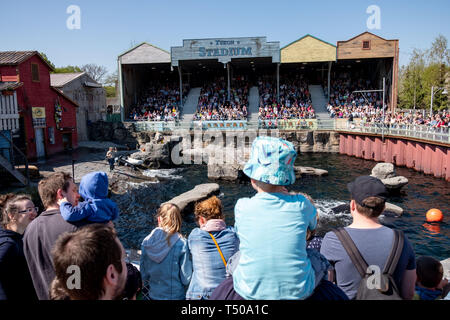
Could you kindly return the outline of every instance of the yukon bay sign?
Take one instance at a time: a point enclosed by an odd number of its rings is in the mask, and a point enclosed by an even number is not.
[[[280,47],[279,42],[267,42],[266,37],[251,37],[247,38],[225,38],[203,39],[195,39],[183,40],[183,47],[171,47],[172,66],[178,66],[179,60],[191,60],[212,59],[216,59],[220,62],[225,63],[229,62],[234,58],[248,58],[271,57],[273,63],[280,63]]]

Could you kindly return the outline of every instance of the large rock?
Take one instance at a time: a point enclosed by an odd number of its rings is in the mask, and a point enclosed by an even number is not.
[[[208,178],[210,179],[221,180],[234,181],[238,180],[240,176],[239,172],[243,170],[243,166],[239,164],[219,164],[209,163],[207,169],[208,167]]]
[[[386,187],[390,192],[398,192],[404,185],[408,184],[408,178],[401,176],[396,176],[394,165],[391,163],[378,163],[372,170],[371,176],[375,177],[381,180]]]
[[[147,143],[141,147],[141,151],[133,153],[130,157],[137,160],[143,160],[143,166],[150,168],[169,168],[172,164],[170,156],[170,152],[169,143]]]
[[[397,191],[409,182],[407,178],[402,176],[396,176],[398,177],[394,177],[381,180],[386,187],[389,191]]]
[[[372,170],[371,176],[375,177],[381,180],[394,177],[396,176],[394,166],[392,163],[377,163],[373,169]]]
[[[443,269],[444,273],[443,271],[444,276],[448,279],[450,275],[450,258],[448,258],[446,259],[441,261],[442,267],[443,265]]]
[[[196,202],[204,200],[210,197],[210,196],[219,194],[220,190],[220,186],[215,183],[204,184],[198,185],[193,189],[178,196],[165,203],[172,203],[177,205],[180,209],[183,214],[188,214],[193,212],[194,206]]]

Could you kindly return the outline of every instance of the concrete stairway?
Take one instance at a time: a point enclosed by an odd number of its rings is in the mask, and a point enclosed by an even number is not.
[[[259,101],[260,99],[258,87],[255,86],[249,89],[249,100],[248,117],[248,121],[251,123],[257,124],[258,123],[259,109]]]
[[[321,85],[310,85],[309,87],[309,91],[311,95],[312,103],[314,110],[315,110],[317,119],[322,120],[329,120],[331,119],[327,110],[327,99],[325,96],[323,89]]]
[[[198,101],[201,89],[200,87],[195,87],[197,88],[192,88],[189,92],[188,96],[187,96],[185,104],[183,106],[183,113],[180,120],[183,123],[189,123],[191,122],[196,111],[198,105]]]

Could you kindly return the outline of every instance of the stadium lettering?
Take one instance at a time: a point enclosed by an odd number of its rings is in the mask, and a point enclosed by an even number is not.
[[[209,56],[207,57],[216,56],[240,56],[244,55],[251,56],[252,54],[252,48],[250,47],[244,48],[246,47],[239,47],[221,48],[207,49],[204,47],[200,47],[199,50],[199,56],[202,57]]]

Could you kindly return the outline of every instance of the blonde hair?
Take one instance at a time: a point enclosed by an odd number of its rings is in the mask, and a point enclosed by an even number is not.
[[[201,216],[207,220],[214,219],[224,219],[224,218],[221,200],[216,197],[217,196],[213,196],[203,201],[196,204],[194,214],[197,221]]]
[[[174,204],[170,203],[166,203],[161,205],[157,212],[156,218],[160,217],[160,226],[167,234],[167,238],[165,238],[170,246],[170,238],[174,233],[180,232],[182,223],[181,212],[178,206]]]

